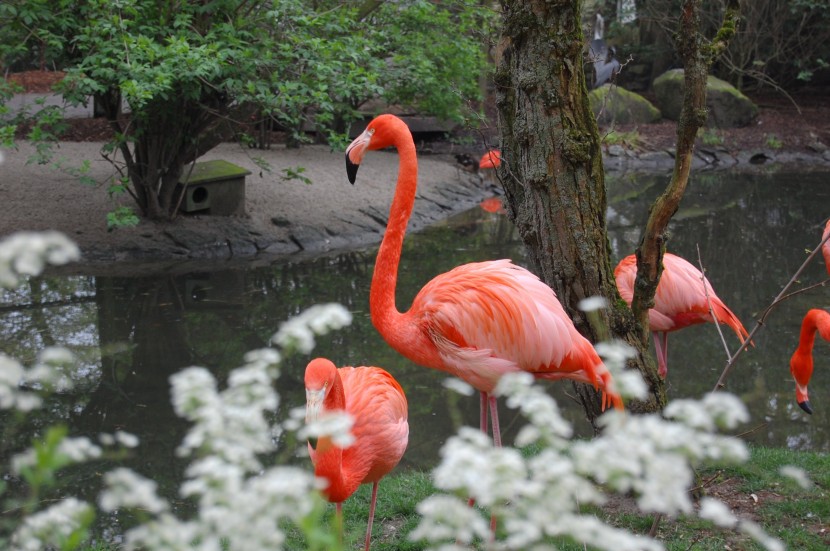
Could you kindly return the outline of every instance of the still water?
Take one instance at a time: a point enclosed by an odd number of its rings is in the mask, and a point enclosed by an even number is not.
[[[162,493],[174,493],[184,465],[174,453],[188,426],[174,415],[169,399],[168,376],[185,366],[208,366],[220,380],[241,363],[245,351],[265,346],[282,321],[316,303],[340,302],[355,314],[352,326],[319,339],[314,355],[327,356],[340,365],[380,365],[394,374],[407,392],[410,410],[411,440],[402,465],[426,469],[437,461],[439,447],[454,430],[452,418],[460,416],[466,424],[477,425],[478,399],[455,396],[442,388],[443,374],[413,365],[389,349],[370,324],[367,307],[375,249],[294,262],[286,261],[255,268],[223,268],[215,262],[188,274],[139,277],[66,276],[37,278],[0,299],[0,350],[29,364],[39,348],[58,344],[72,349],[79,359],[74,392],[54,398],[45,410],[29,417],[14,437],[6,425],[4,454],[21,447],[43,427],[59,421],[68,425],[71,434],[96,438],[99,433],[123,430],[137,435],[142,443],[125,465],[160,481]],[[819,240],[824,221],[830,214],[830,175],[782,173],[762,175],[696,174],[670,228],[669,250],[697,264],[698,249],[714,289],[751,331],[759,313],[769,304]],[[740,359],[726,387],[744,400],[753,415],[744,438],[753,442],[796,449],[830,452],[830,344],[818,342],[815,350],[816,372],[810,388],[815,414],[809,417],[796,407],[787,363],[798,339],[801,318],[810,307],[830,307],[830,289],[821,287],[780,304],[754,339],[756,347]],[[525,265],[524,251],[507,217],[474,209],[405,239],[397,303],[404,310],[420,287],[435,275],[465,262],[508,257]],[[698,397],[712,388],[727,359],[715,327],[707,324],[669,335],[669,397]],[[609,180],[609,232],[614,261],[634,251],[650,205],[668,181],[668,176],[622,175]],[[303,371],[309,357],[291,357],[285,362],[277,385],[282,400],[278,417],[304,404]],[[571,399],[571,384],[545,383],[581,434],[589,434],[579,406]],[[104,465],[75,474],[74,494],[93,500]],[[823,263],[817,260],[803,273],[801,284],[817,283],[827,276]],[[520,420],[504,410],[503,431],[508,443]],[[288,441],[278,461],[308,462],[293,455],[298,444]],[[725,336],[734,351],[738,342],[730,332]]]

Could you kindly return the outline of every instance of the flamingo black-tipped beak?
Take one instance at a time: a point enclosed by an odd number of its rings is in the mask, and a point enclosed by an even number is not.
[[[346,161],[346,168],[348,179],[353,186],[356,180],[356,176],[359,166],[359,164],[352,162],[349,156],[349,151],[347,151],[345,155]]]
[[[315,450],[317,449],[318,439],[317,437],[308,437],[308,442],[312,449]]]
[[[798,402],[799,407],[808,414],[813,414],[813,411],[811,406],[809,400],[804,400],[806,401]]]

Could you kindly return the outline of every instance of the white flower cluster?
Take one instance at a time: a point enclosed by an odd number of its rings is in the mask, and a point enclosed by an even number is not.
[[[39,551],[50,548],[56,548],[61,549],[74,538],[79,530],[88,525],[91,518],[94,514],[92,507],[88,504],[73,498],[67,498],[47,508],[26,517],[11,539],[11,551]]]
[[[746,419],[746,410],[738,400],[726,394],[709,395],[700,402],[684,401],[667,412],[679,419],[673,422],[656,415],[635,415],[613,411],[600,418],[603,434],[589,441],[570,441],[572,427],[562,419],[554,400],[535,385],[529,375],[519,373],[503,377],[495,393],[506,395],[508,407],[519,408],[530,423],[519,431],[517,445],[538,444],[542,449],[528,457],[511,448],[496,449],[482,432],[465,427],[443,447],[441,464],[432,472],[436,487],[452,495],[434,495],[423,502],[418,509],[423,518],[411,538],[426,541],[435,549],[449,550],[481,540],[487,550],[550,549],[550,538],[567,537],[589,546],[612,550],[662,550],[662,543],[609,526],[594,516],[579,513],[580,505],[604,503],[604,491],[636,494],[640,510],[669,514],[695,513],[687,492],[693,480],[693,467],[705,461],[744,461],[749,453],[739,440],[714,434],[715,427],[730,427]],[[498,519],[500,540],[493,542],[485,522],[468,511],[466,496],[485,507]],[[757,526],[742,521],[733,524],[769,549],[780,549],[780,542],[764,534]],[[723,510],[719,501],[703,502],[700,517],[709,518]]]
[[[263,468],[257,456],[276,449],[266,415],[277,407],[277,396],[273,389],[277,371],[272,361],[279,358],[273,350],[251,352],[246,358],[250,363],[232,372],[229,377],[228,388],[220,392],[211,374],[202,368],[189,368],[172,377],[174,406],[178,414],[194,422],[179,451],[186,456],[197,452],[199,456],[186,470],[186,479],[180,489],[181,497],[194,499],[198,505],[198,514],[187,520],[179,519],[171,511],[170,505],[156,493],[156,484],[126,469],[119,469],[105,475],[106,488],[98,501],[103,510],[132,509],[151,514],[153,518],[126,533],[126,549],[201,551],[280,549],[285,542],[284,521],[298,523],[324,502],[317,491],[319,483],[308,470],[290,467]]]
[[[183,457],[196,452],[202,455],[215,455],[230,464],[238,466],[249,472],[261,469],[258,454],[274,451],[274,445],[270,423],[266,418],[267,413],[275,411],[278,405],[278,397],[272,384],[277,374],[275,362],[280,360],[276,351],[266,349],[251,353],[246,358],[254,361],[231,372],[226,390],[219,392],[214,378],[206,368],[191,367],[171,376],[172,400],[176,414],[195,423],[176,452]]]
[[[264,468],[259,458],[263,454],[275,451],[277,439],[272,437],[283,428],[269,424],[267,416],[279,406],[278,396],[274,390],[281,356],[275,349],[250,351],[245,357],[246,365],[231,372],[226,389],[221,391],[212,375],[203,368],[191,367],[171,377],[173,405],[177,414],[195,423],[177,451],[182,455],[197,457],[186,470],[186,479],[180,489],[181,496],[196,501],[199,510],[186,520],[176,517],[167,501],[157,495],[155,483],[125,469],[120,469],[106,475],[107,488],[100,496],[99,503],[103,510],[134,509],[152,515],[149,520],[128,531],[126,537],[126,550],[203,551],[281,549],[285,542],[285,524],[297,525],[326,504],[319,492],[322,484],[309,469],[280,466]],[[283,325],[282,335],[312,334],[322,333],[347,323],[352,318],[341,305],[327,305],[321,308],[313,307]],[[351,418],[340,416],[323,424],[327,431],[348,436]],[[274,339],[284,346],[287,341]]]
[[[315,335],[324,335],[330,331],[342,328],[350,324],[352,320],[352,315],[344,306],[335,303],[314,305],[295,317],[282,323],[277,333],[273,335],[271,341],[284,349],[290,350],[294,349],[301,353],[306,354],[310,353],[315,345]]]
[[[648,388],[637,370],[629,370],[625,368],[628,359],[636,357],[637,353],[635,349],[622,341],[599,342],[595,347],[596,352],[602,357],[605,364],[612,376],[615,390],[625,399],[645,400],[648,395]]]
[[[15,409],[26,413],[43,405],[39,390],[63,391],[72,388],[71,380],[64,374],[63,368],[74,360],[72,354],[64,348],[58,347],[51,347],[41,351],[36,362],[31,368],[27,369],[16,360],[0,353],[0,409]]]
[[[18,232],[0,241],[0,287],[12,288],[17,286],[21,277],[38,275],[42,272],[46,264],[61,265],[80,259],[80,249],[63,234],[53,231],[46,232]]]
[[[299,439],[330,437],[335,445],[341,448],[347,448],[353,444],[355,439],[350,431],[354,424],[354,418],[349,414],[344,411],[323,411],[316,419],[306,422],[303,426],[299,428],[298,435]]]

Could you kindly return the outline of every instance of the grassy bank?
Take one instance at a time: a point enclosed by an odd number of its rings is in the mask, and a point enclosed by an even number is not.
[[[824,550],[830,547],[830,455],[769,448],[751,447],[751,461],[741,466],[708,470],[700,472],[701,492],[726,502],[741,518],[750,518],[762,526],[769,534],[782,540],[789,550]],[[416,504],[434,492],[428,473],[407,472],[388,477],[381,482],[373,533],[372,550],[419,550],[423,545],[408,541],[407,536],[418,523]],[[745,537],[730,531],[718,529],[695,518],[661,519],[656,536],[668,550],[745,550],[762,549]],[[648,534],[655,516],[638,513],[631,499],[616,498],[609,501],[608,506],[597,512],[613,524],[641,534]],[[346,549],[361,548],[365,532],[371,487],[365,486],[344,505],[345,535],[351,543]],[[793,465],[804,469],[814,484],[806,490],[779,474],[780,467]],[[582,545],[557,542],[561,550],[583,550]],[[298,538],[291,541],[289,549],[305,549],[303,541]]]

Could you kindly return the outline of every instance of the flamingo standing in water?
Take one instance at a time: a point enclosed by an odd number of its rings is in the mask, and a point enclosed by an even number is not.
[[[364,550],[369,551],[379,481],[398,464],[408,444],[407,400],[400,385],[389,373],[378,367],[347,367],[337,368],[329,359],[317,358],[308,363],[305,373],[307,408],[306,419],[310,422],[318,418],[322,412],[345,411],[355,420],[351,432],[355,441],[345,449],[339,447],[328,437],[310,440],[309,449],[316,476],[328,480],[328,485],[322,490],[328,500],[335,503],[339,527],[342,531],[342,504],[363,483],[372,483],[372,494]]]
[[[684,259],[667,252],[663,258],[664,269],[656,290],[653,308],[649,310],[649,328],[652,333],[658,364],[658,372],[661,377],[665,377],[667,373],[667,341],[668,333],[696,324],[716,321],[732,328],[743,344],[748,337],[748,333],[740,321],[715,293],[710,283],[697,268]],[[620,296],[631,306],[637,269],[635,254],[624,258],[617,266],[614,272]],[[709,302],[712,309],[713,317],[709,310]]]
[[[489,405],[495,446],[501,445],[496,399],[492,394],[498,380],[507,372],[525,371],[541,379],[571,379],[591,384],[603,390],[603,407],[610,401],[618,410],[623,408],[621,397],[613,390],[612,377],[589,342],[577,331],[552,290],[529,271],[504,260],[465,264],[434,278],[419,291],[408,311],[399,313],[395,303],[396,284],[403,241],[415,199],[417,180],[417,158],[412,136],[404,121],[389,114],[376,117],[345,151],[348,179],[353,183],[366,151],[395,146],[400,158],[396,189],[385,234],[378,253],[370,289],[370,313],[373,324],[391,347],[417,364],[446,372],[467,382],[481,393],[480,427],[487,433],[487,410]]]
[[[803,319],[800,333],[799,344],[792,356],[790,362],[790,371],[796,383],[796,397],[799,407],[808,414],[813,414],[808,395],[808,386],[813,370],[813,357],[812,352],[817,332],[825,341],[830,341],[830,313],[820,309],[810,309]]]
[[[828,274],[830,275],[830,239],[827,237],[830,236],[830,220],[828,220],[822,235],[822,239],[824,242],[822,246],[822,252]]]

